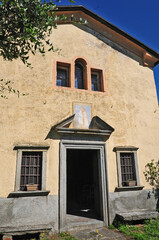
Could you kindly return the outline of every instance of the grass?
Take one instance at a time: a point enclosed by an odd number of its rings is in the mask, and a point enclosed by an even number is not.
[[[40,240],[81,240],[79,239],[78,239],[72,236],[70,233],[66,232],[62,232],[58,234],[55,234],[49,235],[48,232],[44,232],[40,234]],[[89,233],[93,236],[91,238],[92,240],[94,239],[98,240],[104,235],[99,234],[99,231],[97,230],[94,232]],[[34,239],[33,239],[31,240],[36,240]]]
[[[44,232],[40,234],[40,240],[79,240],[75,238],[69,233],[67,232],[62,232],[58,234],[52,234],[50,235],[46,232]]]
[[[142,225],[126,225],[122,224],[118,225],[118,230],[123,233],[127,236],[131,237],[132,239],[141,240],[159,240],[159,217],[155,220],[146,220],[144,224]],[[70,233],[66,232],[62,232],[58,234],[55,234],[49,235],[47,231],[40,234],[40,240],[79,240],[71,235]],[[100,237],[96,239],[101,239],[99,238],[103,236],[99,234],[98,229],[96,232],[98,236]],[[109,228],[111,229],[115,229],[114,225],[110,225]]]
[[[128,236],[132,237],[133,239],[140,240],[159,240],[159,217],[155,220],[146,220],[144,224],[142,225],[122,225],[118,227],[118,230]]]

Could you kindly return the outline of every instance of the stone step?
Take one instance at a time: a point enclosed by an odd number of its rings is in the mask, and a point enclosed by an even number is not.
[[[97,229],[103,227],[104,223],[103,221],[95,219],[88,218],[82,217],[77,216],[67,215],[67,220],[66,231],[72,231],[88,229]]]
[[[133,221],[144,220],[149,219],[153,218],[151,219],[156,219],[158,215],[158,212],[156,211],[152,211],[144,209],[136,209],[136,210],[128,212],[119,212],[116,214],[117,218],[121,219],[119,220],[128,221]]]

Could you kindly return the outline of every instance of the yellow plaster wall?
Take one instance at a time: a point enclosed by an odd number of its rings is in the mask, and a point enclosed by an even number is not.
[[[53,31],[52,39],[57,47],[62,49],[61,54],[53,53],[47,53],[44,58],[39,54],[30,58],[33,69],[28,68],[18,60],[11,62],[7,62],[0,59],[1,69],[1,78],[11,80],[15,82],[14,87],[19,89],[20,91],[29,93],[28,96],[18,98],[14,95],[10,94],[8,100],[0,98],[1,123],[0,134],[1,138],[0,145],[0,161],[1,165],[0,172],[0,197],[6,197],[10,192],[14,190],[17,158],[16,153],[13,149],[15,145],[22,144],[50,145],[47,155],[47,161],[46,188],[52,192],[50,194],[58,194],[59,154],[59,140],[45,139],[52,126],[73,113],[73,102],[92,104],[92,116],[97,115],[113,127],[115,130],[107,142],[107,150],[109,191],[113,191],[117,185],[117,179],[116,156],[112,149],[116,146],[134,146],[139,147],[138,156],[139,171],[141,184],[148,188],[150,187],[145,181],[143,174],[145,164],[152,159],[158,159],[159,153],[158,142],[159,144],[159,112],[154,81],[153,72],[151,69],[144,67],[137,61],[112,48],[91,34],[73,25],[60,25],[57,30]],[[106,94],[99,94],[92,92],[64,89],[53,89],[53,73],[55,70],[54,60],[68,61],[72,61],[76,56],[85,58],[91,66],[103,69],[105,76],[106,90]]]

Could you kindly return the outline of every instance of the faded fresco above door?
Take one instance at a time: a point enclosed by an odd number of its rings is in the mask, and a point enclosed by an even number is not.
[[[86,129],[90,127],[89,126],[91,121],[91,106],[87,104],[80,104],[76,103],[74,104],[75,120],[75,128],[82,128]]]

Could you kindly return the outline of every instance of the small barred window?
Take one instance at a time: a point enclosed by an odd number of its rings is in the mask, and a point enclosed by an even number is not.
[[[25,191],[26,189],[26,185],[29,184],[37,184],[37,190],[41,190],[42,176],[42,152],[33,152],[25,151],[27,152],[22,152],[21,173],[20,182],[20,189],[21,191]]]
[[[134,181],[132,180],[136,181],[135,167],[134,154],[135,153],[130,153],[122,152],[124,153],[120,153],[120,160],[121,170],[122,182],[122,186],[126,186],[128,181]]]

